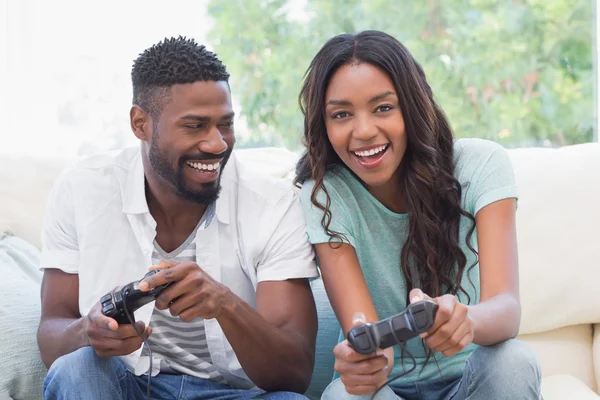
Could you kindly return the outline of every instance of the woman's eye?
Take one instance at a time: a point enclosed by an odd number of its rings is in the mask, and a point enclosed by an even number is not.
[[[376,112],[383,112],[390,111],[392,108],[392,106],[387,105],[384,105],[377,107]]]
[[[344,118],[348,116],[348,113],[344,111],[333,114],[332,117],[334,119],[339,119]]]

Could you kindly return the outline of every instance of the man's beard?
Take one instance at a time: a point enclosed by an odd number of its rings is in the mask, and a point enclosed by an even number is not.
[[[232,152],[232,147],[220,154],[215,154],[203,153],[194,156],[188,155],[180,157],[176,171],[173,167],[163,155],[158,145],[156,136],[151,144],[149,152],[149,163],[159,176],[174,187],[179,195],[186,200],[200,204],[207,205],[212,203],[217,200],[221,189],[221,177],[225,166]],[[215,160],[216,159],[223,159],[220,163],[220,169],[218,177],[215,181],[207,183],[202,185],[202,189],[193,189],[186,185],[184,175],[184,168],[190,168],[185,164],[188,161]]]

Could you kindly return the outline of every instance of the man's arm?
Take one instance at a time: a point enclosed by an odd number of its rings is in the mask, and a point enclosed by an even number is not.
[[[266,390],[289,390],[301,393],[305,392],[309,385],[314,365],[315,344],[318,325],[315,304],[310,286],[306,278],[283,281],[259,282],[257,289],[257,301],[256,310],[236,296],[232,296],[231,302],[226,305],[217,319],[233,348],[245,372],[256,385]]]
[[[232,292],[229,288],[214,280],[195,263],[188,262],[171,266],[141,282],[140,289],[145,291],[169,282],[175,282],[160,294],[156,301],[156,307],[161,310],[170,309],[171,314],[187,322],[199,317],[206,319],[216,318],[233,348],[246,374],[259,387],[267,391],[284,390],[302,393],[308,388],[313,370],[317,325],[316,309],[310,285],[306,279],[293,279],[282,281],[262,281],[257,284],[257,303],[255,309]]]
[[[141,321],[136,322],[137,329],[142,332],[143,338],[139,336],[134,327],[129,324],[120,325],[113,319],[102,314],[100,301],[95,305],[85,317],[81,317],[78,310],[78,296],[79,283],[77,274],[69,274],[57,269],[46,269],[42,285],[42,315],[40,325],[38,329],[38,343],[44,364],[49,368],[55,360],[82,347],[91,346],[100,357],[110,357],[130,354],[140,348],[144,340],[151,334],[152,330]]]
[[[48,369],[54,361],[61,356],[69,353],[87,345],[87,338],[85,334],[85,324],[79,313],[78,304],[79,279],[77,274],[69,274],[57,269],[45,269],[41,291],[42,310],[40,323],[37,337],[42,359]]]

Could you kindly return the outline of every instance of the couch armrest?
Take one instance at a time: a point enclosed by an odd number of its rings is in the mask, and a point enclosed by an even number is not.
[[[555,375],[543,379],[542,384],[542,394],[544,400],[600,400],[600,396],[592,391],[587,385],[578,379],[570,375]]]

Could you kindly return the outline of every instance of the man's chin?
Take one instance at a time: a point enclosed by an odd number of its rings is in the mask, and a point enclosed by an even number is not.
[[[200,204],[207,205],[212,203],[218,199],[221,189],[220,182],[215,181],[209,184],[205,184],[202,188],[198,188],[192,189],[188,187],[181,187],[178,189],[179,195],[189,201]]]

